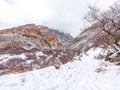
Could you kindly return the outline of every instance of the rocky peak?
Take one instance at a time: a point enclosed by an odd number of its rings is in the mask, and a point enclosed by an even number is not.
[[[7,29],[3,30],[0,30],[0,49],[4,50],[5,49],[9,47],[11,50],[11,47],[18,48],[18,47],[21,48],[29,50],[35,48],[41,49],[42,48],[62,48],[62,44],[59,41],[55,35],[55,34],[48,30],[48,27],[41,27],[37,26],[34,24],[29,24],[21,26],[20,26]]]
[[[37,26],[33,24],[28,24],[26,25],[20,26],[7,29],[3,30],[0,31],[0,75],[2,75],[12,73],[24,72],[31,71],[31,70],[44,68],[50,66],[55,66],[56,70],[57,69],[59,68],[61,64],[64,64],[72,60],[75,54],[72,50],[73,49],[68,49],[62,48],[63,46],[62,44],[54,33],[50,31],[48,27],[38,26]]]
[[[64,33],[58,30],[52,29],[48,29],[55,34],[60,42],[62,43],[64,47],[67,47],[70,42],[73,38],[69,33]]]

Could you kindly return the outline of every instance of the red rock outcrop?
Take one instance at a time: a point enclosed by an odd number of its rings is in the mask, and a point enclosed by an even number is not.
[[[31,71],[31,70],[44,68],[50,66],[55,66],[56,69],[59,69],[61,64],[64,64],[72,60],[75,54],[72,49],[68,49],[62,48],[62,45],[57,38],[54,33],[50,31],[47,27],[40,27],[33,24],[27,24],[29,25],[25,25],[8,29],[2,30],[0,32],[0,75],[4,75],[5,74],[22,72]]]
[[[0,30],[0,50],[8,49],[19,48],[17,47],[22,48],[29,50],[35,48],[41,49],[42,48],[62,48],[62,44],[59,41],[55,35],[55,34],[50,31],[49,31],[47,27],[40,27],[33,24],[28,24],[26,25],[20,26],[8,29],[2,30]]]

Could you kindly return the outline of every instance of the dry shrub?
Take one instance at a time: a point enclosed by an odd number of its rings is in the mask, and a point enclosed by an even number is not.
[[[94,32],[92,38],[94,39],[90,42],[93,42],[96,47],[100,47],[101,46],[105,49],[119,50],[120,48],[120,43],[119,45],[120,39],[120,17],[119,19],[120,13],[120,1],[116,2],[107,10],[105,11],[100,11],[100,9],[99,9],[95,6],[89,6],[89,10],[85,16],[84,19],[91,25],[87,25],[89,26],[83,31],[88,32],[86,31]],[[95,33],[97,34],[94,34]],[[111,48],[108,48],[109,47]]]
[[[102,54],[97,55],[99,56],[94,57],[95,59],[100,60],[106,59],[105,58],[106,56]]]
[[[119,62],[120,60],[115,58],[110,58],[109,61],[109,62],[113,63],[111,62]]]
[[[34,69],[39,69],[44,68],[50,66],[55,66],[55,65],[59,66],[59,64],[64,64],[72,60],[75,54],[74,54],[72,50],[68,49],[44,49],[46,50],[42,49],[41,50],[35,49],[31,49],[33,50],[25,51],[27,50],[19,51],[20,50],[16,51],[17,53],[14,52],[10,50],[10,51],[6,53],[9,54],[12,56],[12,55],[14,56],[15,55],[19,55],[23,53],[24,53],[27,58],[24,61],[23,59],[18,57],[17,59],[17,57],[10,59],[3,63],[5,64],[3,65],[4,64],[0,65],[0,69],[4,71],[1,73],[0,71],[0,74],[4,75],[3,74],[15,73],[19,73],[33,70]],[[40,55],[39,58],[36,58],[36,57],[35,53],[37,52],[42,52],[46,55]]]
[[[102,68],[102,67],[100,67],[96,69],[95,72],[99,73],[104,71],[107,70]]]
[[[14,73],[23,72],[24,71],[24,67],[21,65],[19,66],[18,66],[14,68],[10,68],[9,71],[10,73]]]
[[[10,42],[8,45],[7,43],[4,47],[0,48],[1,53],[2,52],[7,50],[11,50],[15,48]]]

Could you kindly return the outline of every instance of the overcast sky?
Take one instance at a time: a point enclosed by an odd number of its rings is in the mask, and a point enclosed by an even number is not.
[[[116,1],[118,0],[0,0],[0,29],[5,29],[5,28],[17,26],[27,24],[34,23],[38,25],[43,25],[48,26],[51,28],[59,29],[59,30],[64,32],[69,33],[73,36],[75,36],[79,34],[80,30],[83,26],[83,23],[82,18],[85,14],[87,12],[88,8],[87,8],[90,3],[92,5],[97,2],[97,6],[101,9],[103,10],[106,9]]]

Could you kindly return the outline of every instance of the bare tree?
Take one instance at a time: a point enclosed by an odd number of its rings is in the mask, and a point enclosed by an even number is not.
[[[115,3],[113,3],[115,4],[108,9],[109,10],[104,11],[100,11],[100,9],[99,9],[94,6],[89,6],[89,10],[90,9],[84,18],[88,22],[90,26],[89,26],[84,30],[88,29],[86,30],[93,30],[100,31],[99,34],[94,35],[94,40],[91,41],[93,41],[95,45],[103,45],[103,47],[111,47],[112,49],[119,50],[120,48],[120,1],[119,1]]]

